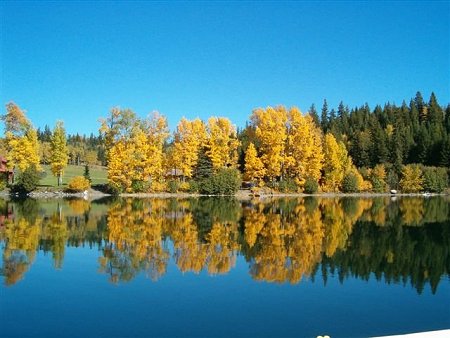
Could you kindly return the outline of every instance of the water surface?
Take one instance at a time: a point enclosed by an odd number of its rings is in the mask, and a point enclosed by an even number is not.
[[[404,197],[395,199],[383,198],[285,198],[242,202],[224,198],[184,199],[106,199],[89,202],[81,199],[71,199],[0,201],[0,242],[2,253],[1,273],[0,328],[2,337],[52,336],[165,337],[179,336],[238,337],[309,337],[327,334],[333,337],[354,337],[394,334],[450,328],[450,199],[441,197],[431,198]]]

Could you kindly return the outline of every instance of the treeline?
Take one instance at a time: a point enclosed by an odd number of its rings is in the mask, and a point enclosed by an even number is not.
[[[66,164],[102,164],[107,165],[109,188],[112,193],[135,192],[183,191],[210,194],[234,194],[239,188],[243,179],[257,194],[258,190],[313,193],[318,192],[352,192],[367,191],[384,192],[394,188],[406,192],[442,192],[447,188],[450,163],[450,105],[445,109],[439,105],[434,93],[426,103],[419,91],[409,104],[376,106],[372,112],[367,105],[350,109],[341,102],[337,110],[329,109],[325,100],[319,117],[314,104],[306,115],[295,107],[288,109],[282,106],[255,109],[244,129],[237,129],[227,117],[211,117],[206,121],[181,119],[173,133],[169,132],[166,118],[156,113],[146,118],[139,118],[132,110],[115,108],[101,122],[100,135],[94,136],[66,135],[61,122],[51,131],[47,125],[43,131],[35,131],[21,109],[13,103],[7,104],[7,112],[3,117],[6,127],[5,150],[9,166],[23,171],[30,165],[51,164],[55,176],[60,178]],[[63,134],[59,146],[54,145],[56,131]],[[65,156],[55,156],[59,152]]]
[[[310,109],[310,113],[317,125],[319,125],[324,133],[330,132],[340,141],[344,142],[357,167],[373,167],[377,164],[390,163],[398,168],[402,165],[415,163],[430,166],[437,166],[450,167],[450,104],[445,109],[438,104],[436,96],[432,93],[428,102],[426,102],[419,91],[416,95],[408,104],[404,101],[400,107],[389,103],[382,107],[377,105],[372,112],[367,104],[358,108],[350,109],[341,102],[337,110],[329,109],[325,100],[319,117],[314,105]]]
[[[82,165],[86,164],[91,165],[106,165],[106,158],[103,137],[100,135],[95,136],[92,132],[89,136],[77,134],[67,134],[67,141],[68,163],[72,165]],[[40,147],[40,154],[41,164],[51,164],[51,144],[53,131],[47,124],[42,131],[39,127],[37,130],[37,136]]]

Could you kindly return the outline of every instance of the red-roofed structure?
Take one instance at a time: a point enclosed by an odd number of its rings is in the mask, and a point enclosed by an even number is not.
[[[7,165],[7,161],[5,157],[0,156],[0,175],[2,175],[8,182],[12,182],[13,180],[14,174],[13,170],[8,169]]]

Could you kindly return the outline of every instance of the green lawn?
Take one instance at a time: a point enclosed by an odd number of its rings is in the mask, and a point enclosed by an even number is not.
[[[105,167],[97,166],[90,166],[90,177],[92,181],[92,185],[101,184],[107,183],[107,172]],[[65,170],[63,176],[63,186],[67,185],[70,180],[75,176],[83,176],[84,172],[84,166],[68,165]],[[57,179],[52,173],[49,165],[42,165],[43,168],[46,174],[44,178],[42,178],[40,182],[40,186],[53,187],[57,187]]]

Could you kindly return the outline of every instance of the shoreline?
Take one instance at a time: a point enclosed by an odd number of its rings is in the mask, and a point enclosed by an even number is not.
[[[239,200],[282,198],[302,198],[309,197],[324,198],[355,197],[364,198],[387,197],[425,197],[423,198],[438,196],[450,196],[450,193],[398,193],[394,194],[389,192],[381,193],[364,192],[356,193],[343,193],[339,192],[333,193],[328,192],[311,194],[299,193],[274,193],[254,195],[248,190],[239,190],[235,195],[207,195],[195,193],[170,193],[166,192],[156,193],[122,193],[118,195],[113,195],[90,189],[89,191],[78,193],[70,193],[62,191],[38,191],[23,195],[16,194],[5,191],[0,192],[0,198],[20,198],[20,197],[41,199],[56,198],[80,198],[93,200],[105,197],[138,198],[193,198],[210,197],[214,198],[233,197]]]

